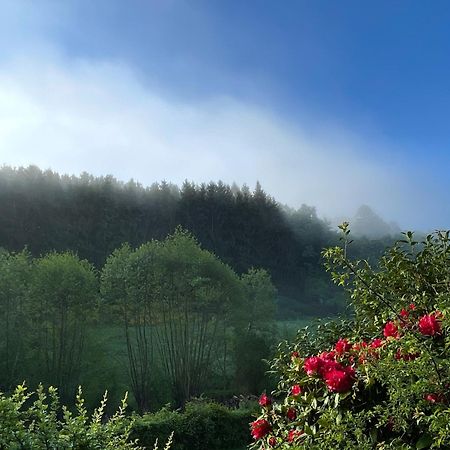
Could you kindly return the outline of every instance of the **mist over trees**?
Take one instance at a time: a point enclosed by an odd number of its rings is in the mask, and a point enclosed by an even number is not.
[[[333,314],[342,309],[343,301],[342,295],[330,282],[322,266],[321,252],[323,248],[338,243],[337,235],[328,223],[318,217],[314,207],[303,205],[299,210],[281,206],[257,184],[253,191],[246,186],[228,185],[221,182],[197,185],[187,181],[180,187],[164,181],[145,187],[131,180],[127,183],[119,182],[111,176],[97,177],[84,173],[80,177],[61,175],[32,166],[18,169],[7,167],[0,168],[0,246],[10,251],[21,251],[25,246],[32,255],[37,256],[52,251],[71,251],[94,264],[97,269],[101,268],[110,254],[126,242],[133,248],[153,239],[164,239],[179,225],[193,234],[204,249],[212,252],[239,274],[246,273],[251,267],[264,268],[269,272],[278,291],[280,318],[302,315]],[[392,237],[387,235],[380,239],[361,238],[354,246],[354,253],[362,252],[364,256],[377,258],[385,247],[392,242]],[[360,214],[361,218],[355,226],[376,223],[366,214]]]
[[[393,222],[386,222],[367,205],[361,205],[357,210],[353,217],[334,219],[333,223],[337,226],[344,221],[351,223],[352,235],[358,237],[365,237],[371,239],[382,239],[388,237],[397,237],[401,235],[401,231],[397,223]]]

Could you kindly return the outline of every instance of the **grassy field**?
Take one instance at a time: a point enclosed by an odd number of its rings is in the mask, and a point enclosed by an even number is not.
[[[312,318],[305,318],[303,319],[287,320],[281,321],[277,321],[278,337],[279,335],[280,340],[290,340],[294,339],[296,335],[298,330],[307,326],[311,324],[315,320]]]
[[[120,325],[107,325],[90,330],[85,349],[86,353],[85,364],[82,371],[84,375],[80,381],[89,404],[93,406],[99,403],[105,390],[109,391],[109,402],[111,406],[118,405],[124,393],[130,390],[127,369],[127,352],[122,329]],[[275,342],[286,340],[290,341],[294,339],[298,330],[314,322],[312,318],[284,321],[277,321],[276,326],[277,330],[274,336]],[[164,373],[153,372],[154,382],[158,387],[154,394],[154,405],[156,409],[170,401],[170,394],[167,383],[163,383]],[[133,397],[129,396],[129,401],[133,407]]]

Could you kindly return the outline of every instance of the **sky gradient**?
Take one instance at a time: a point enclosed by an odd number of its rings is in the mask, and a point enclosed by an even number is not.
[[[297,207],[304,203],[316,206],[321,216],[351,215],[362,202],[370,205],[387,220],[395,220],[405,229],[450,228],[450,125],[450,3],[414,1],[263,1],[95,0],[41,1],[21,0],[0,0],[0,165],[33,165],[75,175],[85,171],[98,175],[112,174],[125,181],[132,178],[146,185],[163,179],[180,184],[186,179],[201,182],[220,180],[253,186],[257,181],[281,202]]]

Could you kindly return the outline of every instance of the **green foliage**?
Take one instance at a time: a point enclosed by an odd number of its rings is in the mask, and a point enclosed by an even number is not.
[[[174,411],[164,408],[156,413],[144,415],[134,421],[132,436],[139,439],[139,442],[148,447],[157,439],[164,442],[173,430],[174,433],[173,450],[227,450],[231,448],[244,446],[250,442],[247,430],[248,423],[254,410],[230,409],[214,403],[202,402],[187,403],[184,411]]]
[[[101,268],[110,254],[127,242],[133,249],[153,239],[162,240],[180,225],[194,235],[205,249],[216,255],[241,275],[252,267],[267,268],[280,294],[291,300],[281,303],[281,317],[286,318],[312,312],[324,316],[337,311],[343,302],[334,301],[335,292],[320,262],[320,252],[324,246],[334,245],[337,239],[326,222],[318,218],[314,208],[304,205],[296,211],[283,208],[258,185],[252,191],[246,186],[229,186],[221,182],[197,185],[186,181],[180,188],[167,182],[155,183],[149,187],[144,187],[133,181],[122,183],[111,176],[95,177],[85,173],[78,177],[60,175],[51,171],[42,171],[34,166],[16,169],[5,167],[0,168],[0,246],[10,251],[20,251],[26,246],[34,257],[53,251],[61,252],[71,250],[94,264],[97,269]],[[380,245],[377,240],[364,247],[378,253]]]
[[[244,392],[256,394],[268,380],[266,375],[267,365],[264,360],[268,359],[272,353],[276,325],[274,320],[276,309],[276,290],[267,271],[260,269],[251,269],[240,277],[245,295],[242,302],[234,308],[233,314],[234,318],[234,359],[236,367],[236,383]]]
[[[141,411],[148,410],[150,404],[152,372],[159,361],[172,388],[173,397],[179,406],[191,397],[201,393],[214,371],[223,371],[223,375],[227,377],[230,348],[228,344],[230,330],[246,328],[250,332],[252,327],[256,330],[261,329],[261,312],[264,312],[264,323],[273,322],[274,310],[274,289],[267,272],[253,270],[240,280],[232,270],[211,253],[202,249],[191,235],[179,228],[164,241],[152,241],[133,250],[125,246],[115,252],[108,260],[102,273],[102,291],[105,301],[105,310],[113,310],[122,323],[127,344],[128,364],[133,392]],[[239,316],[236,311],[243,312]]]
[[[87,321],[92,319],[97,307],[98,291],[98,281],[92,265],[70,253],[52,253],[33,261],[32,276],[28,312],[32,325],[32,339],[30,344],[33,351],[33,360],[38,368],[35,373],[35,381],[41,381],[58,387],[63,398],[71,397],[76,386],[82,360]]]
[[[343,246],[329,249],[324,253],[334,281],[350,290],[355,320],[325,324],[315,330],[303,330],[292,346],[281,346],[272,366],[280,376],[280,384],[274,395],[278,402],[261,396],[262,414],[251,426],[255,441],[252,448],[307,449],[406,449],[449,448],[450,390],[450,247],[449,232],[438,232],[426,237],[423,242],[416,242],[412,233],[406,233],[405,238],[387,251],[374,270],[367,261],[351,261],[346,254],[350,243],[348,224],[342,224]]]
[[[108,259],[103,269],[101,277],[101,290],[105,303],[102,310],[107,316],[118,317],[123,326],[126,343],[129,377],[133,393],[140,411],[148,410],[150,406],[151,390],[153,374],[152,367],[155,363],[154,356],[154,335],[152,325],[156,322],[155,306],[160,288],[158,284],[158,267],[156,254],[159,244],[156,240],[143,245],[134,252],[127,244],[115,251]]]
[[[31,323],[29,311],[29,294],[31,279],[31,258],[27,251],[16,254],[5,252],[0,253],[0,388],[9,389],[15,385],[17,380],[24,376],[28,345],[30,345],[30,334],[26,331],[30,330]]]
[[[64,402],[70,402],[80,381],[84,385],[90,407],[100,401],[97,390],[98,380],[112,392],[113,401],[122,391],[131,390],[133,394],[132,407],[141,411],[154,409],[172,400],[179,406],[189,398],[209,390],[221,391],[221,398],[241,392],[256,392],[263,383],[266,367],[260,359],[269,357],[274,339],[275,290],[267,271],[252,269],[240,278],[214,255],[203,249],[189,233],[180,229],[164,241],[152,241],[134,250],[126,244],[112,254],[102,272],[102,301],[98,302],[98,278],[93,266],[69,252],[53,253],[34,259],[26,252],[12,254],[5,251],[0,253],[0,387],[6,392],[25,379],[33,388],[39,383],[56,386]]]
[[[106,393],[100,405],[90,416],[86,410],[80,388],[76,398],[76,409],[74,413],[66,407],[60,405],[57,390],[51,387],[46,392],[41,385],[35,393],[27,391],[25,385],[19,385],[10,397],[0,393],[0,448],[11,450],[61,450],[65,449],[86,450],[138,450],[143,448],[138,445],[136,440],[130,439],[130,432],[134,422],[125,416],[126,397],[116,413],[109,418],[105,418]]]

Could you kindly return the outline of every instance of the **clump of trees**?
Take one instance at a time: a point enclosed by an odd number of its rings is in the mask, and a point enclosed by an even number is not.
[[[386,252],[375,269],[366,261],[349,259],[348,255],[349,235],[348,223],[341,227],[343,234],[343,245],[325,250],[329,269],[335,282],[349,290],[354,310],[354,320],[331,323],[321,328],[321,334],[312,334],[307,330],[301,332],[292,346],[281,347],[272,367],[280,376],[280,384],[273,397],[263,394],[260,399],[261,415],[250,425],[255,449],[322,449],[337,448],[348,449],[399,448],[406,449],[449,448],[450,444],[450,353],[450,232],[436,232],[421,242],[415,241],[413,233],[406,233],[404,238]]]
[[[258,359],[269,356],[273,337],[270,332],[274,324],[276,291],[267,272],[261,269],[252,269],[241,277],[209,251],[204,250],[188,232],[179,228],[162,242],[154,240],[135,248],[125,244],[111,254],[100,274],[88,262],[71,253],[51,253],[35,259],[26,251],[18,253],[0,252],[0,381],[2,390],[8,391],[24,379],[33,385],[57,386],[64,401],[70,401],[79,383],[93,382],[86,373],[87,366],[105,364],[103,371],[111,371],[108,358],[88,362],[89,349],[98,348],[90,358],[96,358],[108,344],[106,337],[111,330],[118,334],[116,352],[108,357],[126,362],[127,372],[122,389],[131,389],[140,412],[156,407],[155,393],[162,388],[170,390],[168,399],[179,405],[209,389],[256,393],[264,377],[265,368]],[[262,346],[256,353],[251,349],[252,342]],[[125,350],[125,361],[121,360],[120,347]],[[244,382],[252,374],[252,383]],[[256,366],[248,365],[251,360]]]
[[[83,350],[85,344],[87,324],[92,320],[97,308],[98,292],[98,280],[92,265],[70,253],[52,253],[33,262],[32,275],[29,296],[29,318],[31,359],[38,366],[33,379],[44,380],[54,386],[58,386],[63,400],[71,397],[79,379]]]
[[[0,385],[3,390],[9,390],[20,380],[27,379],[33,382],[42,381],[59,387],[63,398],[72,394],[77,384],[87,325],[96,307],[96,301],[98,294],[98,281],[92,265],[70,253],[52,253],[34,260],[26,250],[16,254],[4,252],[0,253],[0,328],[3,335],[0,341]]]
[[[231,330],[233,337],[248,328],[249,335],[253,333],[252,326],[265,328],[273,322],[275,311],[275,291],[268,275],[264,270],[252,270],[240,279],[230,268],[209,252],[201,249],[193,237],[179,228],[175,233],[163,241],[152,241],[133,250],[127,245],[117,250],[108,259],[101,276],[104,307],[114,309],[124,331],[127,346],[128,364],[133,391],[141,411],[149,408],[151,396],[152,371],[156,360],[160,362],[171,385],[172,395],[177,404],[182,404],[188,399],[201,393],[209,376],[217,369],[227,379],[230,372],[228,365],[232,363],[232,351],[237,341],[228,339]],[[262,321],[258,309],[267,313]]]

